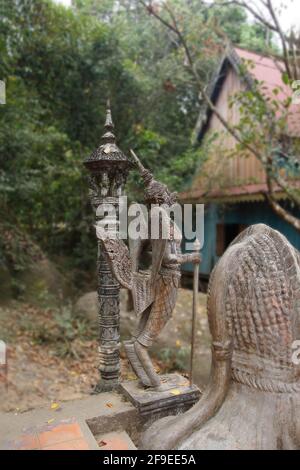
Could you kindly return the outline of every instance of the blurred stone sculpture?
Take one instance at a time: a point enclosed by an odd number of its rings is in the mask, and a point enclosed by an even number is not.
[[[216,266],[211,276],[208,299],[208,313],[212,342],[212,366],[210,382],[200,401],[187,412],[182,415],[156,421],[142,437],[141,447],[147,449],[300,449],[300,367],[295,359],[295,341],[300,340],[300,256],[296,249],[278,232],[264,225],[254,225],[237,237]]]
[[[129,239],[129,250],[123,241],[117,237],[111,239],[98,225],[96,234],[102,241],[109,258],[113,273],[122,286],[130,290],[133,298],[134,309],[139,318],[139,323],[137,331],[131,341],[124,342],[125,349],[132,368],[145,387],[152,387],[162,391],[165,387],[154,368],[148,353],[148,349],[153,343],[171,317],[173,310],[175,306],[180,277],[180,264],[188,262],[200,263],[199,253],[181,254],[180,248],[182,235],[176,224],[171,220],[168,210],[176,201],[176,194],[170,192],[166,186],[155,180],[150,172],[144,168],[136,155],[132,152],[133,158],[142,178],[145,188],[145,201],[148,207],[148,220],[142,219],[141,233],[152,233],[151,223],[159,224],[155,231],[158,237],[154,238],[142,236],[135,240]],[[147,268],[142,268],[148,257],[151,265]]]

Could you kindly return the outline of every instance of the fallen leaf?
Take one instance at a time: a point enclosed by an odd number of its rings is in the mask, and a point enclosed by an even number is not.
[[[127,379],[130,380],[137,380],[137,376],[131,372],[130,372],[126,374],[125,374]]]
[[[60,408],[60,405],[57,403],[52,403],[50,408],[53,410],[56,410]]]
[[[47,421],[47,424],[50,424],[54,422],[54,418],[50,419]]]
[[[113,406],[113,404],[109,402],[110,403],[106,403],[106,405],[108,408],[112,408]]]
[[[180,390],[176,389],[175,389],[171,391],[171,394],[174,395],[180,395],[181,394]]]
[[[102,440],[98,442],[99,447],[102,447],[107,445],[107,442],[103,440]]]
[[[176,347],[181,347],[181,341],[180,340],[176,340]]]

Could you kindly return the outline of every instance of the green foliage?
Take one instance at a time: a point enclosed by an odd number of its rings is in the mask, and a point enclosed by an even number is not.
[[[231,6],[215,7],[212,15],[216,20],[219,26],[235,45],[257,52],[265,52],[268,50],[276,48],[275,44],[273,42],[273,36],[271,32],[267,30],[267,28],[258,23],[248,23],[247,14],[244,8],[232,5]]]
[[[6,81],[7,95],[7,104],[0,109],[0,212],[10,217],[11,223],[28,232],[50,253],[72,255],[81,267],[89,267],[94,254],[92,226],[92,215],[89,207],[88,190],[82,160],[100,143],[106,98],[110,93],[119,107],[118,118],[122,118],[125,124],[120,128],[120,137],[125,136],[132,125],[133,118],[128,111],[130,99],[136,92],[135,80],[122,64],[122,57],[115,37],[108,27],[94,19],[55,5],[45,0],[15,0],[6,5],[0,31],[0,51],[1,55],[0,76]]]
[[[95,332],[87,321],[75,315],[72,309],[72,306],[67,304],[60,308],[55,310],[47,309],[43,312],[46,316],[46,321],[41,321],[41,317],[37,316],[34,322],[31,314],[23,314],[20,318],[18,323],[20,330],[24,335],[28,336],[33,344],[44,345],[49,345],[55,347],[55,354],[60,357],[70,357],[80,359],[80,354],[76,346],[76,342],[91,340],[95,339]]]
[[[189,363],[190,355],[190,348],[186,347],[181,347],[175,350],[171,348],[164,348],[160,351],[158,355],[158,359],[164,364],[164,372],[182,371],[186,371]]]
[[[106,99],[110,95],[120,148],[127,152],[130,147],[134,148],[148,167],[174,190],[180,191],[188,182],[198,161],[206,157],[193,148],[190,137],[199,111],[197,88],[184,64],[185,58],[177,43],[161,24],[152,20],[136,0],[113,1],[75,0],[72,9],[55,4],[50,0],[11,0],[3,5],[0,27],[0,79],[6,80],[7,104],[0,107],[0,212],[11,226],[35,239],[48,254],[72,258],[76,268],[92,269],[95,261],[95,245],[92,213],[89,204],[86,174],[81,161],[99,144],[102,133]],[[250,31],[249,43],[255,35],[242,11],[236,8],[208,9],[195,0],[188,1],[178,0],[173,3],[183,19],[183,26],[188,32],[188,39],[192,43],[198,69],[203,81],[207,81],[214,68],[221,41],[213,31],[221,25],[235,42],[246,44],[245,31]],[[136,197],[136,174],[131,174],[127,185],[130,197]],[[14,269],[28,261],[19,253],[15,253]],[[3,260],[10,257],[2,243],[0,254]],[[262,38],[261,32],[255,36]]]

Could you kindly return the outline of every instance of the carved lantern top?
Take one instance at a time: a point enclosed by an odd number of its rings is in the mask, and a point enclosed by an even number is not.
[[[116,138],[114,134],[114,124],[113,124],[109,102],[107,103],[106,119],[104,127],[105,131],[102,137],[102,142],[99,147],[95,149],[93,153],[84,161],[84,165],[93,173],[98,173],[104,170],[108,170],[114,167],[122,171],[127,169],[132,166],[132,164],[116,144]]]

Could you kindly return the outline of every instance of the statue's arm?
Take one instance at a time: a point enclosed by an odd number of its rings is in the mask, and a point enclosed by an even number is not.
[[[178,263],[180,264],[189,263],[200,264],[201,260],[201,255],[198,253],[192,253],[188,254],[182,254],[178,255]]]
[[[175,243],[175,248],[170,240],[166,244],[164,252],[163,259],[164,263],[171,264],[180,264],[189,263],[200,264],[201,260],[200,254],[198,252],[187,254],[182,254],[180,248],[182,237],[181,232],[174,222],[173,228],[174,232]],[[152,217],[158,219],[160,226],[160,232],[164,234],[168,234],[170,230],[171,222],[169,216],[163,208],[159,207],[154,207],[152,210]],[[172,245],[175,249],[172,251]]]
[[[165,253],[164,258],[164,262],[177,264],[192,263],[196,264],[200,264],[201,260],[201,255],[197,252],[198,253],[183,254],[179,252],[178,248],[177,247],[176,253],[172,253],[171,246],[170,242],[168,244]]]

